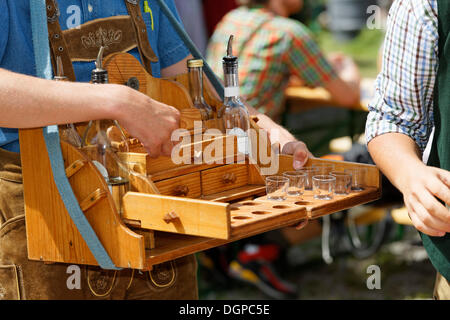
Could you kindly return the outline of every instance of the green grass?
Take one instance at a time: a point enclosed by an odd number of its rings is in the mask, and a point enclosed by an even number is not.
[[[373,78],[377,76],[378,72],[377,62],[379,54],[379,50],[383,42],[384,34],[381,30],[371,30],[365,29],[353,40],[345,43],[336,41],[331,33],[327,31],[321,31],[317,36],[317,40],[324,53],[341,52],[348,55],[353,58],[359,67],[362,77],[366,77]]]

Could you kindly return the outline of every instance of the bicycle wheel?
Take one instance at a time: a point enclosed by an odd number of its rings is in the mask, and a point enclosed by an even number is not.
[[[389,213],[377,221],[366,224],[358,222],[359,217],[355,217],[350,214],[347,217],[347,232],[349,239],[352,254],[359,259],[365,259],[371,256],[377,252],[385,241],[389,238],[390,232],[392,229],[393,223]]]

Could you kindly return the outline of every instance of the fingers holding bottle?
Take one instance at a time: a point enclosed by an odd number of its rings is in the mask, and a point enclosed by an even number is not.
[[[152,99],[145,95],[136,91],[123,86],[117,86],[114,94],[115,106],[117,118],[130,135],[138,139],[142,143],[149,153],[151,157],[156,158],[162,155],[170,156],[173,146],[171,139],[173,131],[179,129],[180,123],[180,112],[175,108]]]

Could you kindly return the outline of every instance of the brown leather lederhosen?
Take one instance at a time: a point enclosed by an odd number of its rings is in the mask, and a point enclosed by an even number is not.
[[[60,264],[48,264],[28,260],[27,253],[21,165],[19,155],[0,149],[0,300],[5,299],[198,299],[196,271],[197,267],[194,255],[156,266],[151,272],[140,272],[127,269],[118,272],[101,270],[100,268],[81,267],[81,289],[68,289],[67,282],[70,275],[67,271],[68,265]],[[124,0],[130,15],[93,20],[82,25],[78,28],[62,31],[59,24],[59,13],[56,0],[46,0],[47,6],[49,37],[53,66],[58,56],[62,59],[65,76],[75,82],[75,76],[72,61],[94,61],[101,45],[105,47],[105,55],[118,52],[126,52],[137,47],[146,70],[151,73],[151,62],[159,61],[149,43],[146,28],[138,0]]]

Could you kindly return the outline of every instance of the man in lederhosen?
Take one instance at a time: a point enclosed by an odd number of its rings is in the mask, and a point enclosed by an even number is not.
[[[128,270],[116,271],[105,271],[98,268],[83,268],[81,289],[70,290],[67,286],[67,265],[36,262],[27,260],[25,224],[22,181],[17,128],[29,128],[99,119],[117,119],[131,135],[139,139],[154,157],[171,154],[172,147],[171,134],[179,125],[179,112],[174,108],[158,102],[126,86],[112,85],[96,86],[88,84],[95,57],[101,45],[106,47],[105,55],[117,52],[128,52],[137,57],[154,77],[167,77],[186,72],[186,61],[192,57],[158,6],[154,1],[114,0],[110,1],[90,0],[46,0],[50,46],[53,64],[60,56],[66,77],[79,83],[47,81],[34,77],[36,73],[30,18],[30,0],[6,0],[0,2],[0,248],[0,299],[194,299],[198,298],[195,257],[190,256],[157,266],[150,273]],[[296,166],[303,166],[309,154],[305,146],[283,130],[281,136],[285,152],[295,154]],[[261,123],[266,129],[278,127],[268,119],[261,116]],[[170,9],[176,14],[176,10],[172,0],[165,0]]]
[[[414,226],[421,232],[422,239],[431,261],[438,272],[434,296],[438,299],[450,299],[450,210],[450,138],[450,0],[410,0],[395,2],[390,11],[382,71],[377,80],[376,96],[371,103],[366,132],[369,150],[375,162],[398,189],[403,193],[405,203]],[[422,161],[422,155],[430,139],[433,127],[435,128],[430,158],[426,166]]]

